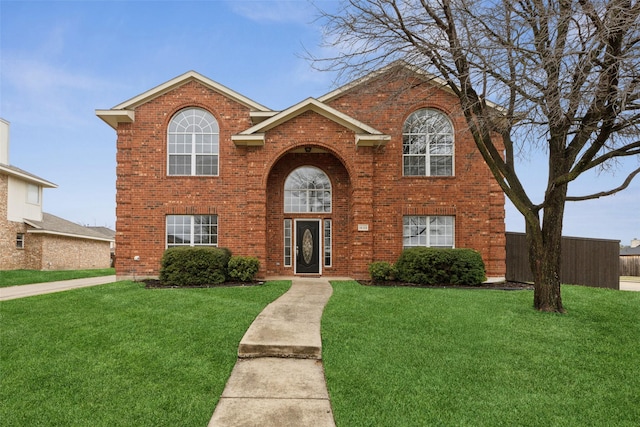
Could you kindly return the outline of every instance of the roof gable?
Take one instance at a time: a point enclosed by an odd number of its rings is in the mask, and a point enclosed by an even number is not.
[[[356,140],[355,142],[357,146],[374,146],[384,145],[390,140],[390,136],[386,135],[370,126],[331,107],[313,98],[307,98],[307,99],[289,108],[238,134],[232,136],[233,142],[237,145],[248,145],[255,146],[264,145],[265,141],[265,132],[308,111],[312,111],[353,131],[356,135]]]
[[[432,85],[449,93],[454,94],[454,92],[445,80],[430,73],[419,67],[410,64],[403,60],[397,60],[388,65],[367,74],[340,87],[318,98],[320,102],[326,103],[330,102],[357,87],[367,84],[385,74],[400,71],[407,72],[424,81],[432,84]],[[500,112],[504,111],[503,107],[485,99],[487,106]]]
[[[192,81],[196,81],[204,86],[225,96],[247,107],[250,111],[255,112],[260,116],[272,111],[264,106],[194,71],[189,71],[115,106],[110,109],[97,109],[95,114],[108,124],[115,129],[120,122],[129,123],[135,121],[135,108],[169,92],[179,87]]]

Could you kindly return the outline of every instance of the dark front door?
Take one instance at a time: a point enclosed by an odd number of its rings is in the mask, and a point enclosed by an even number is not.
[[[320,274],[320,258],[319,221],[301,221],[296,221],[296,273],[311,273]]]

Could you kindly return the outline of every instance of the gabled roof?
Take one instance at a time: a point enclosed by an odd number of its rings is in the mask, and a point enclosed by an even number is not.
[[[425,81],[431,82],[434,86],[453,94],[454,93],[445,80],[430,73],[419,67],[410,64],[403,60],[397,60],[377,70],[371,72],[332,91],[318,98],[319,102],[329,102],[339,97],[354,88],[367,83],[395,69],[403,69],[412,73]],[[486,105],[498,111],[504,111],[504,108],[492,102],[487,100]]]
[[[37,234],[48,234],[69,237],[101,241],[112,242],[115,238],[106,236],[102,231],[95,230],[69,221],[51,214],[43,213],[43,221],[23,220],[27,224],[34,228],[30,229],[26,232]]]
[[[196,81],[205,86],[245,106],[260,116],[272,111],[264,106],[198,73],[194,71],[189,71],[149,90],[109,109],[97,109],[95,114],[112,127],[116,129],[119,122],[129,123],[135,121],[135,108],[174,89],[192,81]]]
[[[308,111],[312,111],[325,117],[351,130],[356,134],[355,140],[356,146],[377,146],[384,145],[390,140],[390,136],[386,135],[375,129],[313,98],[307,98],[307,99],[283,111],[278,113],[258,124],[238,134],[232,136],[233,142],[237,145],[246,145],[255,146],[264,145],[265,141],[265,132]]]
[[[4,173],[27,182],[39,185],[46,188],[57,188],[57,185],[51,182],[30,173],[14,166],[9,165],[0,163],[0,173]]]

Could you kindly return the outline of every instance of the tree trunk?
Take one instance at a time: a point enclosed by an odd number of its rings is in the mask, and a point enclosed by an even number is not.
[[[564,313],[561,297],[561,283],[560,279],[561,261],[562,224],[566,186],[564,188],[554,189],[547,199],[543,213],[544,217],[542,227],[537,223],[526,222],[526,233],[529,250],[529,260],[534,279],[534,308],[541,311]]]

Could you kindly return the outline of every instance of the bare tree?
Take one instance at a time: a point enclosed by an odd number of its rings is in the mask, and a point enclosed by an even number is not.
[[[586,171],[612,167],[620,158],[640,155],[640,0],[346,0],[337,12],[320,11],[325,25],[325,44],[340,52],[333,57],[312,58],[316,67],[335,71],[352,78],[399,59],[420,68],[443,80],[459,99],[469,128],[479,150],[502,189],[525,219],[530,263],[535,282],[534,307],[543,311],[563,312],[559,279],[563,215],[566,202],[598,198],[623,190],[640,171],[636,169],[616,188],[587,195],[569,196],[568,185]],[[514,159],[521,148],[532,145],[548,154],[548,182],[541,203],[534,203],[516,172]],[[504,150],[491,140],[497,134]]]

